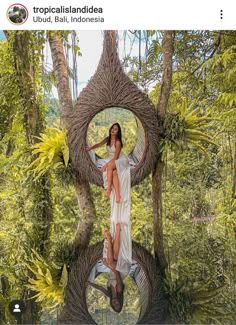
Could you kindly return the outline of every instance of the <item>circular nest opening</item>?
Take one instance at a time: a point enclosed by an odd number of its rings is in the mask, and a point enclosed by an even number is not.
[[[86,142],[91,146],[99,142],[109,135],[109,129],[111,125],[115,123],[119,123],[121,127],[122,133],[122,138],[123,146],[122,150],[128,158],[130,164],[131,170],[131,174],[135,173],[135,169],[137,169],[141,163],[142,163],[146,148],[145,142],[145,131],[139,119],[130,111],[126,109],[119,107],[111,107],[113,108],[106,109],[94,116],[90,122],[87,131]],[[95,168],[97,168],[99,173],[101,168],[102,160],[108,158],[106,147],[105,145],[95,150],[92,150],[88,153],[93,163]]]
[[[81,181],[88,181],[97,185],[103,187],[102,171],[97,164],[99,157],[102,153],[97,152],[97,156],[94,151],[88,152],[85,149],[87,144],[91,145],[100,141],[102,137],[108,135],[109,127],[114,123],[120,121],[123,135],[124,151],[128,156],[131,166],[131,186],[139,184],[145,177],[149,175],[152,171],[157,160],[158,150],[157,151],[158,139],[157,118],[154,109],[147,110],[137,107],[131,108],[120,106],[104,107],[93,108],[93,112],[86,110],[80,113],[76,112],[76,105],[74,111],[70,115],[70,124],[68,124],[68,142],[73,169]],[[106,120],[103,117],[99,123],[100,118],[107,115],[110,117]],[[127,122],[122,121],[124,117],[127,117]]]
[[[131,276],[127,276],[124,280],[125,289],[124,290],[124,299],[122,311],[119,314],[113,311],[110,305],[110,299],[103,294],[98,290],[94,289],[93,287],[89,286],[87,290],[87,301],[88,311],[94,320],[98,324],[136,324],[139,318],[141,307],[141,300],[140,291],[135,281],[134,274]],[[96,277],[94,282],[97,284],[102,285],[105,289],[110,275],[109,268],[107,271],[105,268],[105,272],[99,273]],[[137,266],[136,270],[133,267],[133,273],[136,271],[137,275],[141,267]],[[100,260],[97,264],[100,266],[95,269],[102,269]],[[93,270],[91,274],[93,278]]]
[[[59,324],[97,324],[89,311],[87,303],[88,290],[85,284],[88,280],[94,267],[102,257],[103,241],[93,246],[86,248],[80,247],[78,253],[78,257],[71,267],[69,275],[67,287],[65,291],[65,305],[59,318]],[[161,323],[163,318],[163,305],[161,299],[163,294],[163,290],[161,282],[160,272],[156,262],[152,255],[144,248],[133,241],[132,246],[132,252],[133,260],[137,263],[138,267],[133,278],[137,286],[136,290],[139,292],[140,300],[140,313],[135,315],[137,324]],[[127,291],[125,288],[124,295],[127,295]]]

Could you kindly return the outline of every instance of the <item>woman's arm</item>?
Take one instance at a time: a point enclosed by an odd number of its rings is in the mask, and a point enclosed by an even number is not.
[[[86,150],[89,151],[97,148],[105,144],[106,142],[107,144],[107,137],[105,138],[100,142],[90,147],[88,146],[86,146]]]
[[[100,291],[108,297],[109,297],[109,295],[108,290],[107,290],[103,287],[102,286],[92,282],[88,281],[87,282],[87,283],[96,289]]]
[[[116,285],[117,292],[122,292],[122,291],[124,287],[123,282],[121,278],[120,273],[120,272],[116,270],[114,271],[115,275],[117,284]]]

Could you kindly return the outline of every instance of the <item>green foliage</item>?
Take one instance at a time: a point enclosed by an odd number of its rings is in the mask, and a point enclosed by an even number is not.
[[[60,121],[61,107],[60,109],[59,101],[57,98],[45,97],[44,100],[45,106],[46,104],[47,109],[45,115],[46,113],[45,119],[46,117],[46,122],[48,127],[52,127],[56,125],[59,125]]]
[[[219,297],[224,298],[223,294],[226,284],[216,286],[214,282],[211,278],[203,284],[191,282],[186,278],[183,280],[179,280],[172,281],[168,274],[165,280],[165,289],[169,303],[169,312],[172,320],[187,324],[198,324],[217,323],[221,324],[221,321],[233,323],[235,319],[234,310],[234,305],[231,303],[226,307],[224,302],[219,299]]]
[[[151,253],[153,250],[153,226],[152,203],[152,194],[151,181],[151,177],[146,178],[142,184],[133,188],[131,191],[131,200],[132,204],[131,209],[132,238],[148,249]]]
[[[161,43],[162,41],[163,33],[159,31],[154,30],[148,31],[142,30],[134,31],[132,43],[140,43],[140,50],[137,55],[137,51],[132,57],[129,53],[124,59],[124,65],[127,72],[135,83],[136,83],[147,93],[154,83],[161,79],[162,65],[162,58],[163,60]],[[133,50],[131,44],[131,48],[129,51]]]
[[[62,305],[63,301],[63,293],[65,288],[67,284],[67,269],[64,263],[62,270],[54,263],[50,265],[34,250],[32,250],[32,253],[29,259],[23,264],[32,272],[32,276],[28,276],[29,285],[26,286],[34,291],[38,293],[31,298],[37,298],[36,301],[41,302],[44,308],[53,313]]]
[[[187,144],[191,144],[195,146],[203,152],[209,157],[209,151],[202,144],[211,144],[217,146],[217,144],[213,141],[212,137],[205,132],[201,130],[210,126],[209,122],[216,120],[216,118],[210,116],[210,113],[198,116],[201,112],[201,108],[196,108],[193,110],[189,110],[187,107],[187,99],[183,98],[182,105],[179,105],[176,110],[176,113],[170,113],[165,117],[163,128],[164,126],[163,136],[164,138],[161,142],[162,151],[166,150],[166,145],[168,148],[168,143],[173,149],[173,145],[177,146],[178,148],[185,149]]]
[[[71,265],[76,259],[78,255],[78,247],[76,247],[72,241],[68,241],[64,240],[65,241],[61,241],[57,242],[57,245],[53,253],[53,259],[57,265],[65,265],[68,267],[72,266]]]
[[[1,110],[0,119],[0,139],[2,139],[6,133],[11,127],[14,116],[17,110],[21,104],[21,102],[19,94],[19,90],[16,83],[16,73],[13,67],[13,59],[10,53],[8,45],[6,41],[0,41],[0,77],[1,75],[0,82],[0,112]]]
[[[36,181],[39,177],[43,175],[50,169],[63,168],[67,169],[69,162],[69,150],[66,139],[66,132],[57,128],[48,128],[45,134],[41,134],[39,138],[40,142],[32,146],[32,155],[38,155],[38,157],[30,164],[29,168],[33,173]]]
[[[220,133],[222,130],[226,130],[231,133],[235,133],[236,125],[236,116],[235,112],[236,104],[236,93],[235,95],[236,79],[235,75],[236,67],[236,59],[235,32],[230,36],[225,37],[224,42],[221,47],[217,54],[205,63],[206,69],[212,70],[212,77],[210,81],[212,85],[216,101],[214,106],[212,108],[215,112],[221,119]]]
[[[170,273],[165,286],[170,303],[169,313],[176,323],[204,324],[235,324],[236,320],[232,316],[235,306],[235,259],[236,255],[235,238],[236,203],[232,195],[233,166],[236,123],[235,106],[235,31],[176,31],[172,90],[169,102],[168,113],[164,123],[163,146],[170,149],[164,157],[166,165],[162,184],[164,245]],[[63,299],[63,288],[66,283],[66,269],[76,258],[76,250],[73,245],[74,234],[81,216],[74,188],[65,184],[72,184],[64,131],[48,130],[36,149],[37,164],[32,166],[32,174],[25,174],[26,167],[33,161],[26,143],[24,118],[25,108],[19,98],[19,91],[13,64],[13,60],[6,42],[0,42],[0,125],[1,131],[0,152],[0,276],[8,281],[8,289],[0,292],[0,304],[5,307],[4,317],[0,310],[0,323],[14,323],[8,311],[8,304],[12,297],[21,298],[26,286],[30,286],[48,315],[47,307],[54,307],[54,319]],[[125,61],[127,71],[144,90],[150,85],[155,87],[150,96],[155,104],[158,99],[163,59],[161,45],[162,32],[145,30],[140,37],[145,39],[145,56],[129,58]],[[152,251],[153,245],[152,187],[150,176],[139,186],[132,188],[132,209],[131,214],[132,238]],[[133,148],[137,133],[136,125],[120,107],[116,112],[104,110],[101,119],[102,124],[98,126],[96,118],[91,122],[93,129],[88,143],[93,144],[107,135],[108,127],[120,117],[126,153]],[[29,32],[30,61],[35,68],[36,84],[40,96],[49,92],[54,81],[51,71],[45,72],[42,55],[45,32]],[[91,243],[104,239],[104,229],[109,227],[110,205],[103,197],[103,189],[91,185],[97,213]],[[38,187],[41,177],[33,182],[33,172],[36,178],[41,173],[50,172],[50,183],[44,184],[42,188],[51,189],[53,212],[50,235],[46,239],[47,228],[43,212],[49,210],[48,201],[43,199],[42,191]],[[51,97],[44,100],[45,105],[39,105],[42,121],[46,120],[47,126],[51,127],[61,114],[57,99]],[[128,285],[126,290],[127,308],[134,307],[119,320],[123,323],[135,316],[139,308],[137,287]],[[89,304],[91,314],[101,306],[110,311],[108,300],[91,290]],[[31,252],[32,246],[37,253],[47,240],[48,249],[43,258],[36,253]],[[63,35],[69,51],[69,31]],[[204,150],[208,153],[211,159],[204,159]],[[106,279],[97,280],[105,285]],[[189,146],[191,140],[196,143]]]

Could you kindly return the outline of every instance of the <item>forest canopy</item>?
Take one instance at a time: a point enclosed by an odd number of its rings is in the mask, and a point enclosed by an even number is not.
[[[132,239],[142,245],[156,257],[163,257],[163,275],[168,306],[169,323],[198,324],[235,324],[235,270],[236,196],[236,31],[174,31],[171,84],[165,112],[160,113],[160,99],[164,69],[163,39],[166,31],[119,31],[119,47],[126,46],[121,61],[124,70],[138,87],[146,93],[155,107],[161,124],[159,151],[162,169],[160,187],[161,198],[160,211],[162,229],[154,222],[155,205],[159,204],[153,199],[155,175],[150,175],[139,185],[132,188],[132,207],[131,211]],[[80,242],[90,245],[102,240],[104,231],[108,227],[109,203],[102,197],[103,189],[89,183],[89,190],[78,184],[70,161],[66,130],[61,117],[63,111],[59,80],[63,81],[63,76],[58,75],[52,63],[57,54],[53,49],[53,41],[61,42],[64,50],[72,97],[65,98],[65,105],[73,107],[77,98],[80,66],[75,63],[81,54],[86,55],[80,47],[79,33],[71,31],[62,32],[48,31],[5,31],[6,39],[0,41],[0,221],[0,324],[16,323],[15,319],[9,312],[8,305],[14,299],[23,299],[30,308],[21,320],[53,325],[63,307],[63,295],[68,279],[69,267],[73,261],[73,248]],[[138,133],[133,114],[123,108],[115,112],[106,110],[90,123],[89,141],[96,141],[104,136],[117,113],[121,120],[127,152],[131,151]],[[131,289],[119,321],[130,319],[130,324],[137,320],[138,301],[136,288],[129,278],[127,284]],[[96,310],[105,313],[108,309],[104,297],[98,298],[92,290],[89,297],[89,311],[99,324],[104,324]],[[89,199],[87,204],[90,208],[89,223],[83,213],[84,203],[81,194],[82,190],[87,191],[84,195]],[[163,245],[163,251],[157,251],[157,236]],[[140,45],[135,54],[131,48],[131,43]],[[83,234],[77,232],[79,223],[84,225]],[[55,87],[58,91],[58,98],[53,91]]]

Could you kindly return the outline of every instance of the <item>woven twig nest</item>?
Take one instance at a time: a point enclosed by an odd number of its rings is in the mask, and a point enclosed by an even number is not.
[[[69,273],[68,283],[65,292],[65,305],[59,319],[58,324],[96,324],[95,322],[89,313],[86,301],[86,290],[85,283],[88,279],[92,269],[98,261],[102,258],[103,242],[101,242],[93,246],[86,248],[78,248],[78,258],[71,267],[71,271]],[[159,324],[163,323],[164,312],[163,295],[160,273],[156,262],[152,255],[144,248],[137,243],[133,242],[132,258],[137,261],[141,268],[139,275],[136,280],[137,286],[138,284],[141,300],[141,308],[139,318],[137,324]]]
[[[131,186],[135,185],[141,182],[153,169],[157,159],[158,127],[157,115],[153,105],[147,95],[143,93],[123,71],[117,52],[116,39],[116,33],[113,31],[105,31],[103,52],[99,64],[95,73],[87,85],[80,94],[73,110],[64,114],[63,118],[66,124],[68,131],[68,141],[71,161],[73,168],[80,180],[85,180],[103,187],[102,172],[98,169],[92,161],[88,152],[85,150],[88,126],[93,117],[100,112],[106,109],[114,107],[120,107],[129,110],[136,116],[143,126],[145,137],[145,148],[141,159],[137,165],[131,172]],[[112,125],[117,121],[110,121]]]

